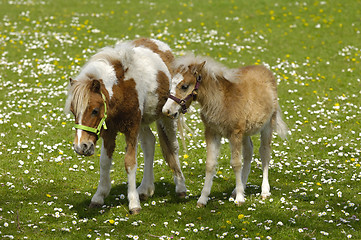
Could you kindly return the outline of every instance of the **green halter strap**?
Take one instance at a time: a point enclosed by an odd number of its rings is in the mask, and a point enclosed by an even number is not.
[[[98,128],[94,128],[82,125],[76,124],[73,126],[77,129],[83,130],[86,131],[93,133],[94,133],[99,137],[101,129],[104,126],[105,131],[107,128],[105,120],[106,120],[107,116],[106,98],[105,97],[103,93],[101,93],[104,103],[104,115],[100,122],[99,123],[97,127]]]

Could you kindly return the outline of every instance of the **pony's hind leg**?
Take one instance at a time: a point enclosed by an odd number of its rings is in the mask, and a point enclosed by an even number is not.
[[[243,146],[242,151],[243,155],[243,159],[242,174],[241,174],[244,191],[246,189],[246,185],[248,178],[250,172],[252,159],[253,155],[253,144],[250,136],[247,136],[243,138]],[[231,196],[233,197],[231,198],[236,198],[236,189],[234,189]]]
[[[151,197],[154,193],[154,188],[155,190],[154,183],[153,166],[155,147],[155,139],[154,135],[148,125],[143,125],[140,132],[140,137],[141,147],[143,151],[144,155],[144,169],[143,178],[141,184],[137,189],[139,196],[140,200],[145,200],[149,197]]]
[[[235,203],[240,206],[241,205],[245,202],[244,195],[244,185],[243,185],[241,173],[242,169],[242,158],[241,154],[242,148],[242,143],[243,139],[241,135],[240,137],[239,134],[233,134],[230,139],[231,155],[231,166],[234,172],[236,180],[236,194]]]
[[[271,195],[270,191],[270,187],[268,178],[268,174],[270,158],[271,150],[272,132],[272,128],[271,123],[268,123],[263,129],[261,132],[261,141],[259,151],[262,163],[263,178],[262,183],[262,190],[261,195],[262,199],[266,199],[267,198]]]
[[[115,145],[115,138],[111,137],[113,138],[104,138],[103,141],[101,149],[100,162],[100,179],[98,187],[96,192],[94,196],[93,196],[89,207],[92,208],[101,207],[104,203],[104,198],[107,197],[111,189],[111,185],[110,172],[112,160],[112,155],[114,151]]]
[[[176,121],[168,118],[162,118],[157,121],[157,127],[159,138],[160,143],[163,154],[164,157],[169,166],[172,170],[174,175],[174,180],[176,187],[176,192],[179,197],[185,197],[187,189],[186,190],[185,179],[180,167],[178,151],[179,151],[179,147],[176,135],[177,124]]]
[[[219,153],[220,147],[220,143],[221,137],[208,128],[206,127],[205,133],[207,154],[206,165],[206,169],[205,182],[202,190],[201,195],[197,202],[197,206],[199,207],[203,207],[207,204],[209,195],[210,193],[217,164],[217,158]]]

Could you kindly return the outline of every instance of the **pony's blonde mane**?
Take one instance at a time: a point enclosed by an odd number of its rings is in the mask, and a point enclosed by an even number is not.
[[[202,77],[208,77],[217,82],[219,78],[224,78],[230,82],[234,82],[239,80],[238,76],[239,72],[239,69],[231,69],[218,62],[214,61],[214,60],[208,57],[202,56],[195,56],[195,55],[191,53],[187,53],[186,55],[176,58],[176,59],[173,64],[174,69],[178,69],[179,73],[183,73],[188,70],[188,66],[192,65],[193,64],[200,64],[206,61],[206,63],[203,68],[203,72],[202,72],[205,76]]]
[[[78,117],[83,113],[85,109],[88,104],[90,96],[90,90],[91,78],[87,78],[89,79],[81,81],[76,81],[70,86],[69,87],[68,95],[65,106],[65,109],[64,109],[66,113],[70,113],[71,106],[73,107],[73,111],[75,116]]]

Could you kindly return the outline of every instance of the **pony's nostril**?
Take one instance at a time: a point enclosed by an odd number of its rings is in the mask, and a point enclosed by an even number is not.
[[[178,116],[178,112],[177,112],[173,114],[173,118],[177,118]]]
[[[83,143],[81,146],[84,152],[85,151],[89,148],[89,147],[87,143]]]

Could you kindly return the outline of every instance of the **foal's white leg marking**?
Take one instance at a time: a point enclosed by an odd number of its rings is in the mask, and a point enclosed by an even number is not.
[[[180,197],[185,196],[187,189],[185,183],[185,179],[180,167],[178,151],[179,151],[179,146],[176,135],[177,125],[176,121],[169,118],[162,118],[157,121],[157,127],[159,135],[159,139],[162,149],[164,158],[165,158],[170,168],[173,170],[174,180],[176,187],[175,191]]]
[[[208,197],[210,193],[217,164],[217,158],[219,153],[220,147],[220,143],[221,137],[218,135],[208,130],[205,131],[207,148],[206,170],[205,181],[200,198],[198,199],[197,204],[198,207],[202,207],[206,205],[208,201]]]
[[[104,146],[104,142],[103,141],[101,149],[100,164],[100,179],[98,187],[96,192],[91,201],[91,206],[95,207],[96,206],[103,205],[104,201],[104,199],[109,193],[111,188],[110,171],[111,167],[112,159],[108,157],[107,152]]]
[[[146,199],[147,197],[151,197],[154,193],[154,188],[155,190],[154,183],[153,166],[155,147],[155,139],[154,135],[149,127],[150,126],[142,126],[140,133],[140,137],[141,145],[144,155],[144,170],[143,177],[141,185],[137,188],[140,198],[142,198]]]
[[[259,150],[260,155],[262,163],[263,178],[262,185],[262,191],[261,196],[264,200],[265,199],[271,195],[270,191],[270,187],[268,177],[268,173],[270,158],[271,150],[271,146],[270,146],[272,138],[272,128],[270,123],[268,123],[261,132],[261,142]]]
[[[242,166],[242,161],[241,152],[242,144],[241,142],[242,136],[234,136],[230,138],[231,156],[231,165],[234,171],[235,176],[236,180],[236,197],[235,202],[237,205],[241,205],[245,202],[244,195],[244,186],[242,182],[241,172]]]

